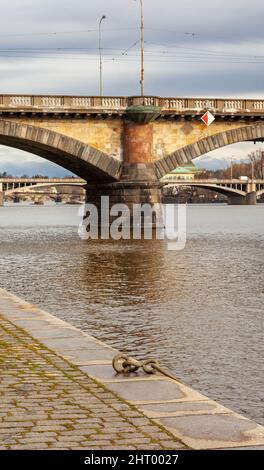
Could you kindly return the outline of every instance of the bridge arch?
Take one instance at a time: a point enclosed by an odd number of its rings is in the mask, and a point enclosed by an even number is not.
[[[236,129],[229,130],[210,136],[201,139],[194,143],[181,148],[170,154],[160,159],[155,162],[156,172],[159,179],[174,170],[177,166],[186,164],[188,162],[212,151],[228,145],[240,142],[247,141],[264,140],[264,123],[256,123],[258,124],[240,127]]]
[[[239,196],[246,196],[247,193],[244,191],[224,186],[217,185],[207,185],[200,183],[202,184],[194,184],[193,185],[191,181],[186,181],[186,186],[203,189],[216,192],[217,193],[227,196],[231,194]],[[177,182],[175,182],[175,187],[177,184]]]
[[[264,193],[264,189],[257,191],[257,197],[261,197]]]
[[[37,155],[61,166],[79,176],[87,181],[116,181],[119,177],[121,163],[112,157],[93,147],[78,140],[50,130],[29,125],[0,119],[0,145],[4,145],[26,151]]]
[[[17,193],[21,193],[30,194],[31,191],[34,191],[34,189],[39,189],[43,188],[43,189],[47,188],[63,186],[72,187],[84,187],[85,183],[85,181],[77,183],[72,182],[72,183],[67,182],[63,183],[63,182],[58,183],[54,182],[41,183],[33,184],[30,186],[25,186],[8,189],[4,191],[6,195],[9,195]]]

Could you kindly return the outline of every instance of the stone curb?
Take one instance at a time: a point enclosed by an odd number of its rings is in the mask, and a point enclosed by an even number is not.
[[[116,374],[112,367],[111,363],[113,356],[119,352],[101,341],[81,331],[77,328],[4,290],[0,288],[0,312],[15,325],[23,329],[42,344],[74,365],[131,404],[136,406],[145,415],[163,427],[189,447],[193,449],[264,449],[264,427],[244,417],[221,405],[178,381],[173,380],[158,374],[149,376],[140,373],[127,377]]]

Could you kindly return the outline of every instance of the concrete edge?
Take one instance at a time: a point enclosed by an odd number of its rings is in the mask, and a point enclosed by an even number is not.
[[[119,351],[68,323],[29,303],[4,289],[0,289],[0,313],[17,327],[21,328],[46,347],[73,364],[85,373],[132,405],[137,407],[142,413],[167,430],[189,447],[193,449],[257,449],[262,450],[264,446],[264,427],[234,412],[178,381],[173,380],[158,374],[147,376],[140,372],[128,377],[116,374],[112,368],[111,362],[113,357]]]

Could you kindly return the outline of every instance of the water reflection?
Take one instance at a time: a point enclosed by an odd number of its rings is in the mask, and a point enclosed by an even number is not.
[[[115,293],[115,301],[117,305],[133,306],[146,302],[154,302],[159,300],[165,295],[166,285],[162,286],[162,278],[165,267],[165,259],[167,248],[165,241],[152,240],[150,241],[120,241],[116,242],[112,241],[98,241],[88,242],[86,253],[85,266],[83,273],[84,278],[83,281],[89,283],[89,289],[90,295],[99,302],[104,301],[108,297],[112,301],[113,290]]]

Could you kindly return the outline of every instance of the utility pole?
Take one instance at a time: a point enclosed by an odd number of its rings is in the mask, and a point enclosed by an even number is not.
[[[144,6],[143,1],[145,0],[140,0],[141,18],[141,28],[140,26],[141,34],[140,42],[141,46],[141,72],[140,77],[141,93],[142,98],[144,95],[144,73],[145,75],[144,66],[144,44],[145,46],[144,37]],[[134,0],[136,1],[138,0]]]
[[[254,162],[252,159],[251,164],[251,174],[252,184],[254,180],[254,172],[255,174],[254,167]]]
[[[143,4],[143,0],[140,0],[141,8],[141,83],[141,96],[144,96],[144,78],[145,73],[144,66],[144,15]]]
[[[231,166],[230,170],[231,182],[233,179],[233,157],[231,157]]]
[[[99,52],[100,70],[100,96],[104,95],[103,94],[103,72],[102,55],[101,38],[101,25],[103,20],[107,18],[105,17],[107,16],[103,15],[100,20],[99,23]]]

